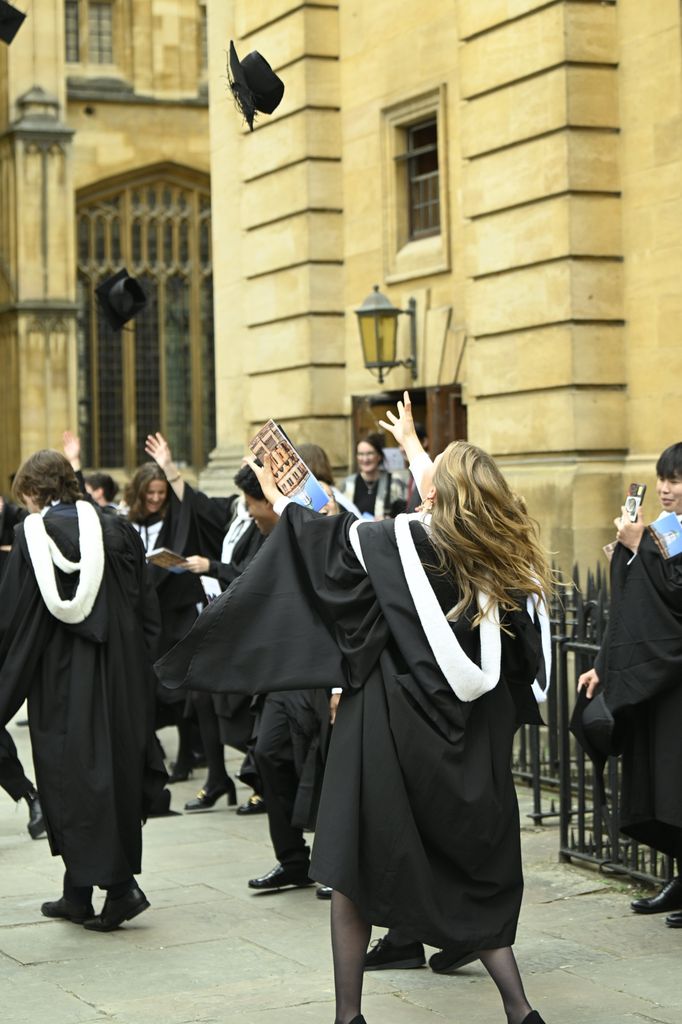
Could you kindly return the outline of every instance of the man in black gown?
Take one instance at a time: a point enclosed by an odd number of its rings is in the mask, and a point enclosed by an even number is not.
[[[19,525],[0,589],[0,727],[4,726],[27,698],[35,768],[52,854],[63,857],[65,869],[63,898],[43,904],[42,914],[84,924],[90,930],[109,931],[146,909],[149,904],[133,877],[141,868],[141,825],[149,806],[163,786],[166,776],[153,736],[153,695],[148,668],[159,628],[158,607],[146,586],[144,555],[139,538],[125,522],[111,515],[100,515],[89,502],[80,501],[74,472],[59,452],[44,450],[30,457],[17,474],[15,489],[32,513]],[[102,911],[95,917],[90,897],[95,884],[108,892]]]
[[[682,707],[682,553],[666,559],[645,526],[640,508],[637,523],[630,522],[623,508],[623,516],[615,521],[618,542],[611,563],[611,607],[607,632],[593,669],[579,676],[580,695],[572,723],[573,729],[590,750],[592,730],[583,726],[582,717],[586,702],[599,693],[612,717],[614,727],[612,753],[622,753],[622,790],[620,809],[620,830],[636,841],[650,846],[675,859],[677,874],[657,895],[632,901],[632,911],[641,914],[668,913],[667,926],[682,929],[682,745],[680,741]],[[682,442],[667,447],[656,462],[657,492],[664,514],[674,513],[682,520]]]

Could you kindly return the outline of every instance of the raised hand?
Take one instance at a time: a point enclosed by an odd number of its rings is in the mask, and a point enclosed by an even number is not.
[[[169,444],[160,432],[157,432],[153,435],[148,435],[145,444],[145,451],[165,472],[172,463],[172,454]]]
[[[62,439],[64,454],[74,470],[80,470],[81,445],[80,438],[68,430],[63,432]]]
[[[247,459],[248,464],[252,469],[257,477],[265,498],[272,505],[282,496],[277,486],[274,474],[272,468],[272,460],[269,454],[263,455],[263,465],[259,466],[254,458]]]
[[[642,509],[638,509],[636,522],[631,522],[627,511],[623,505],[620,519],[614,519],[614,524],[617,530],[617,540],[624,546],[634,553],[637,551],[643,535],[645,527]]]
[[[418,440],[415,432],[409,391],[404,391],[403,400],[397,402],[397,416],[390,410],[385,414],[390,422],[379,421],[381,427],[393,435],[398,444],[403,447],[414,437]]]

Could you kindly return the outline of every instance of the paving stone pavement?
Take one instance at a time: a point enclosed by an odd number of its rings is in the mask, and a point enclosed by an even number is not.
[[[69,923],[42,918],[40,902],[61,895],[62,861],[51,857],[46,840],[32,841],[27,833],[25,804],[16,805],[0,790],[0,1022],[6,1024],[220,1024],[332,1024],[334,1018],[329,929],[329,903],[315,898],[315,888],[254,895],[246,886],[247,879],[270,869],[274,862],[264,816],[241,818],[223,802],[211,811],[152,820],[144,827],[144,870],[140,881],[153,907],[115,933],[95,934]],[[590,870],[557,863],[557,826],[535,827],[525,813],[529,808],[528,791],[520,790],[526,890],[516,950],[531,1001],[549,1024],[678,1024],[682,1021],[682,931],[667,929],[661,916],[638,917],[628,910],[635,889]],[[369,1024],[505,1024],[497,994],[479,962],[448,978],[422,970],[374,972],[366,976],[363,1012]],[[173,807],[179,811],[203,781],[201,772],[194,780],[173,787]],[[10,727],[27,771],[32,767],[27,729]],[[174,738],[168,729],[161,736],[170,749]],[[238,764],[236,755],[228,759],[231,773]]]

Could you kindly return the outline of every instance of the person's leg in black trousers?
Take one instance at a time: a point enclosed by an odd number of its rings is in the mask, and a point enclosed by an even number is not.
[[[18,756],[15,744],[6,728],[1,728],[0,733],[0,785],[16,803],[23,798],[28,805],[29,813],[29,821],[27,827],[31,837],[35,839],[45,831],[45,826],[38,795],[33,784],[26,776]]]
[[[304,838],[302,829],[293,827],[291,821],[299,780],[295,764],[291,735],[290,718],[295,701],[292,694],[268,694],[262,708],[254,754],[263,787],[271,839],[278,863],[274,870],[263,876],[250,880],[249,887],[257,889],[279,888],[286,885],[308,885],[309,848]]]

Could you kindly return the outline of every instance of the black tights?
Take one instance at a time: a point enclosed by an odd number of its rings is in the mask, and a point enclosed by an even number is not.
[[[225,786],[229,778],[224,761],[224,748],[220,738],[219,723],[211,695],[206,693],[192,692],[192,701],[197,717],[202,744],[208,768],[207,780],[204,787],[207,791]]]
[[[348,1024],[361,1014],[361,1004],[364,961],[372,928],[362,917],[356,905],[344,895],[334,891],[332,895],[331,918],[331,936],[333,957],[336,1003],[335,1024]],[[522,981],[511,946],[496,949],[479,951],[478,956],[500,992],[508,1024],[521,1024],[532,1010],[525,996]]]
[[[362,918],[355,903],[335,890],[332,894],[331,917],[331,937],[333,958],[336,1004],[336,1013],[335,1024],[348,1024],[361,1013],[361,1003],[364,963],[372,928]]]

